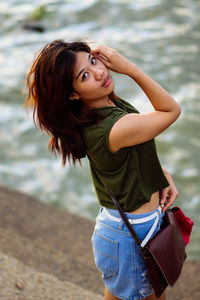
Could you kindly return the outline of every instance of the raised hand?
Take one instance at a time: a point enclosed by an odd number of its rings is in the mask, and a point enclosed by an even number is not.
[[[123,56],[116,50],[106,46],[98,46],[91,50],[91,52],[92,54],[103,62],[107,68],[115,72],[128,75],[130,74],[131,66],[133,66],[133,64],[127,59]]]

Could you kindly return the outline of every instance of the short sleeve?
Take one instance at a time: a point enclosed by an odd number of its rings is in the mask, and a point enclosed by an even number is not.
[[[112,114],[110,114],[108,118],[108,122],[106,131],[105,136],[105,142],[107,150],[112,154],[114,155],[117,153],[114,153],[110,150],[109,145],[109,135],[111,131],[112,128],[117,121],[124,116],[128,114],[128,113],[120,109],[115,109],[117,110],[114,110]]]

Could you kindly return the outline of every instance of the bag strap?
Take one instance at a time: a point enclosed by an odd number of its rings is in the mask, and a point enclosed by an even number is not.
[[[138,246],[139,248],[141,245],[141,241],[137,234],[135,232],[133,228],[129,222],[128,219],[124,213],[119,203],[111,191],[107,186],[108,185],[105,185],[106,189],[112,200],[114,204],[119,212],[121,217],[123,220],[129,231],[133,237],[135,239],[136,243]]]

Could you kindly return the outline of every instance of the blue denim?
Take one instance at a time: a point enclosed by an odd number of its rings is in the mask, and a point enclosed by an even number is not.
[[[117,222],[111,219],[106,215],[104,210],[101,207],[99,213],[96,219],[96,223],[91,241],[92,241],[94,257],[97,268],[101,271],[103,280],[107,289],[114,295],[124,300],[133,300],[142,299],[150,295],[154,292],[149,278],[147,269],[143,258],[134,240],[123,221]],[[143,223],[132,225],[137,235],[143,240],[154,223],[155,219]],[[146,217],[155,212],[156,210],[149,213],[141,214],[136,214],[126,213],[127,219],[136,219]],[[157,233],[160,229],[164,213],[160,213],[158,223],[153,235]],[[117,210],[107,209],[111,215],[121,219]]]

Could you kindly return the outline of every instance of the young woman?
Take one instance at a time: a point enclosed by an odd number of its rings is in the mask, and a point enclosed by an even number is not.
[[[33,106],[35,122],[51,136],[49,147],[51,151],[61,153],[63,164],[71,160],[75,163],[87,155],[90,163],[91,174],[98,199],[101,205],[92,239],[95,262],[102,274],[105,285],[105,300],[124,299],[128,300],[145,299],[157,299],[152,288],[144,261],[135,243],[128,230],[122,221],[104,186],[106,184],[118,200],[139,237],[143,240],[143,245],[159,230],[165,210],[173,205],[178,193],[171,177],[167,170],[162,169],[157,156],[154,138],[171,125],[180,116],[180,107],[168,93],[134,64],[121,55],[115,50],[105,46],[99,46],[91,50],[87,44],[82,42],[66,43],[60,39],[46,45],[36,59],[27,77],[27,82],[29,89],[29,95],[26,103],[28,107]],[[132,105],[116,96],[114,92],[114,82],[110,75],[109,70],[126,75],[132,78],[146,94],[154,109],[153,112],[141,114]],[[161,211],[159,204],[163,203],[165,208]],[[165,300],[164,292],[160,299]]]

